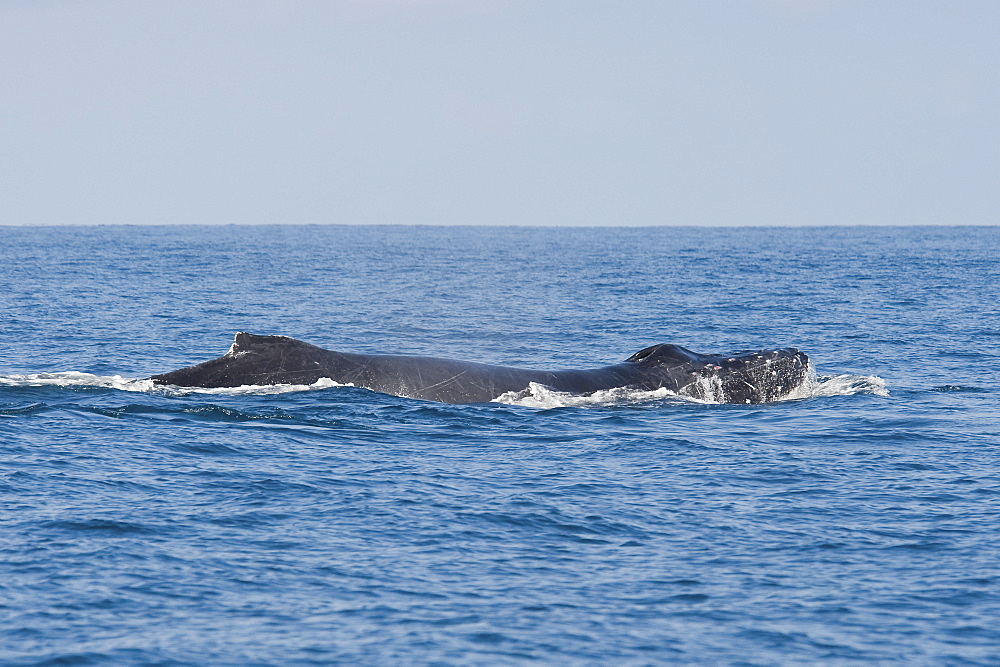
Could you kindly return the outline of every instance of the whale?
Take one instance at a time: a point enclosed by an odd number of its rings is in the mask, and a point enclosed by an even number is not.
[[[350,385],[400,397],[455,404],[486,403],[504,396],[527,396],[533,383],[556,391],[582,395],[619,388],[649,391],[664,389],[679,396],[721,403],[758,404],[782,399],[806,381],[809,363],[807,355],[794,348],[743,351],[727,354],[698,354],[676,344],[659,344],[646,347],[617,364],[581,370],[537,370],[423,356],[388,354],[360,354],[328,350],[287,336],[237,332],[229,350],[219,358],[151,377],[153,384],[183,387],[218,388],[285,384],[310,385],[324,378],[341,385]]]

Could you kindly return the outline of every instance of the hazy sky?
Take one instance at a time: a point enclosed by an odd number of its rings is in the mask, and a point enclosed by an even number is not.
[[[329,0],[215,1],[0,0],[0,224],[327,223],[619,225],[998,224],[1000,214],[1000,1],[922,0],[566,1]]]

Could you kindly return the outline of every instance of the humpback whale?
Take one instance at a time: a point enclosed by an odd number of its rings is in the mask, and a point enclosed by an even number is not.
[[[803,383],[807,374],[808,356],[794,348],[740,352],[726,355],[703,355],[669,343],[644,348],[619,364],[583,370],[535,370],[419,356],[383,354],[356,354],[327,350],[286,336],[253,334],[238,332],[230,349],[223,356],[203,363],[150,377],[154,383],[187,387],[235,387],[247,385],[312,384],[322,378],[397,396],[455,404],[488,402],[510,392],[527,391],[533,382],[564,393],[583,394],[618,388],[653,390],[664,388],[682,396],[731,403],[763,403],[781,398]]]

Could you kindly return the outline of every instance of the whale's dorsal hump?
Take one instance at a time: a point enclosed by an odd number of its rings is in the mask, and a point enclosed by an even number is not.
[[[639,351],[627,359],[626,362],[637,362],[653,364],[662,363],[684,363],[699,361],[700,355],[680,346],[672,344],[658,344]]]

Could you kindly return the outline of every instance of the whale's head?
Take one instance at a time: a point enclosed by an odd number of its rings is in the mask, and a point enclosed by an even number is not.
[[[763,403],[783,398],[802,385],[808,378],[809,359],[806,354],[795,348],[736,352],[728,355],[703,355],[674,344],[660,344],[643,349],[627,360],[647,369],[662,381],[662,386],[674,386],[679,394],[701,399],[731,403]]]
[[[748,403],[753,404],[774,401],[786,397],[808,380],[809,360],[807,355],[794,347],[771,350],[747,351],[728,356],[722,355],[716,359],[714,368],[725,400],[731,403]]]

